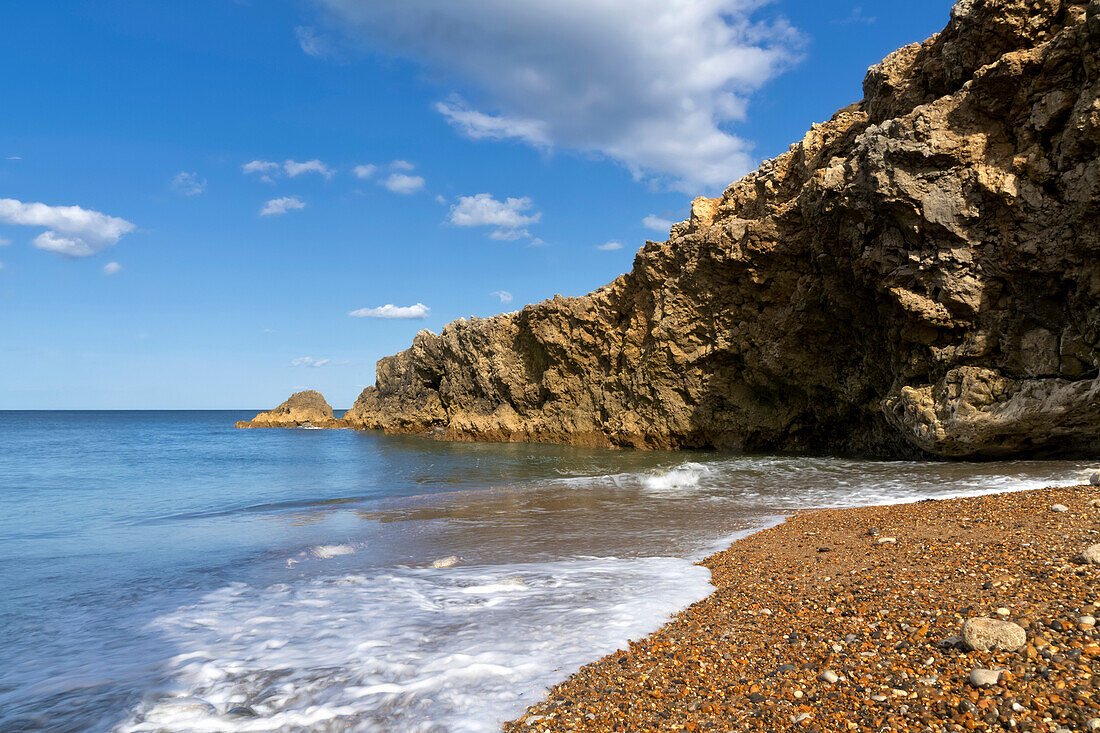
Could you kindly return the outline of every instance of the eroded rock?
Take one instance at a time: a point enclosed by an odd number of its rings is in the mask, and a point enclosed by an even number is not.
[[[331,428],[344,426],[343,421],[335,419],[333,411],[320,392],[309,390],[295,393],[291,397],[274,409],[257,414],[251,421],[238,421],[236,428],[306,427]]]
[[[815,126],[791,149],[735,183],[719,197],[695,199],[689,219],[673,226],[669,240],[644,244],[630,272],[584,297],[560,297],[488,319],[463,319],[416,336],[410,349],[379,361],[375,387],[366,388],[346,417],[349,425],[464,440],[549,441],[584,445],[828,452],[896,456],[982,456],[1092,454],[1100,447],[1100,154],[1100,6],[1079,1],[967,0],[956,5],[946,28],[934,37],[899,50],[867,72],[863,99]]]

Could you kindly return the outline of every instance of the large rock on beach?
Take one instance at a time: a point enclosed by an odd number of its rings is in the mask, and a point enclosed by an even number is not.
[[[274,409],[257,414],[251,421],[240,421],[236,423],[236,428],[308,427],[319,427],[324,428],[343,427],[343,421],[335,419],[333,410],[321,394],[316,391],[309,390],[296,393]]]
[[[643,245],[630,272],[586,296],[556,298],[488,319],[459,319],[437,333],[421,331],[407,350],[378,362],[376,385],[365,389],[345,418],[352,427],[432,434],[458,440],[541,441],[604,446],[799,451],[891,456],[993,457],[1098,454],[1100,444],[1100,113],[1100,2],[1077,0],[961,0],[942,33],[894,52],[865,75],[863,98],[808,130],[804,138],[714,198],[696,198],[689,219],[672,226],[668,240]]]
[[[1014,651],[1026,644],[1027,638],[1025,630],[1013,622],[981,617],[968,619],[963,625],[962,632],[963,642],[968,649],[979,651],[987,651],[995,649],[1009,651]]]

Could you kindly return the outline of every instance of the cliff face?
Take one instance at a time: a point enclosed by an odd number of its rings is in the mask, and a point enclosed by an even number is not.
[[[1100,1],[959,0],[943,33],[899,50],[867,72],[864,99],[814,127],[785,153],[729,187],[719,199],[696,199],[689,220],[674,226],[666,243],[646,242],[629,273],[585,297],[554,299],[497,317],[453,322],[438,335],[423,330],[408,350],[378,362],[376,387],[365,389],[345,418],[350,426],[401,432],[430,432],[453,439],[555,442],[661,448],[710,446],[748,450],[826,451],[884,455],[997,456],[1100,453]]]
[[[327,428],[344,427],[342,421],[335,419],[333,411],[320,392],[310,390],[295,393],[275,409],[257,414],[251,421],[238,421],[235,427],[244,428],[298,427],[303,426]]]

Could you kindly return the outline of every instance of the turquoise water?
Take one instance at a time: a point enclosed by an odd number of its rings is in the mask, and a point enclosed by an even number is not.
[[[673,612],[708,593],[708,575],[691,561],[792,508],[873,503],[1076,482],[1084,462],[1026,462],[973,464],[897,463],[704,453],[617,452],[523,445],[457,444],[349,431],[232,429],[252,412],[0,412],[0,626],[0,731],[395,731],[493,731],[575,668],[656,628]]]

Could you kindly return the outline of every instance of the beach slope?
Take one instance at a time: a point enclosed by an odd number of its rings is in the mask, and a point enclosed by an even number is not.
[[[1100,728],[1100,638],[1094,621],[1100,602],[1100,565],[1089,564],[1081,554],[1100,540],[1100,486],[1077,486],[879,507],[803,512],[741,541],[702,562],[712,570],[715,593],[685,610],[656,633],[578,671],[505,731],[834,731],[1089,730]],[[971,644],[984,647],[991,633],[1006,648],[974,649],[962,639],[964,623],[972,619],[966,634]]]

